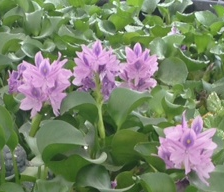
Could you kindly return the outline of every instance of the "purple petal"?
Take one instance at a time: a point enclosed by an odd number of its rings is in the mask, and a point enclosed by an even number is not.
[[[138,58],[142,53],[142,48],[140,44],[141,43],[136,43],[133,50],[134,50],[135,53]]]
[[[202,131],[203,127],[203,121],[201,117],[199,116],[197,116],[193,121],[191,127],[195,132],[197,134],[198,134]]]
[[[93,51],[96,56],[99,56],[102,50],[102,46],[100,41],[96,41],[93,45]]]
[[[182,137],[181,141],[184,147],[185,146],[187,148],[188,148],[194,145],[195,139],[196,139],[196,135],[194,131],[189,129],[190,130],[185,131],[185,132]]]
[[[44,60],[40,65],[40,67],[39,65],[41,76],[42,74],[45,78],[50,72],[50,63],[46,60]]]
[[[35,58],[35,64],[39,69],[39,66],[44,58],[43,57],[41,52],[39,51],[40,52],[36,53]]]
[[[182,115],[182,125],[183,129],[188,128],[187,122],[186,119],[186,111],[184,111]]]

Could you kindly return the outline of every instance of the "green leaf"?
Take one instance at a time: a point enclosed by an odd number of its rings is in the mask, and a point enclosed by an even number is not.
[[[188,73],[188,72],[187,68],[185,64],[181,59],[174,57],[170,57],[161,62],[158,73],[158,78],[164,83],[168,85],[172,85],[184,83],[187,77]]]
[[[18,142],[18,137],[15,131],[12,131],[11,135],[10,136],[10,137],[7,142],[7,146],[9,147],[11,151],[14,151],[15,149],[18,145],[19,141]]]
[[[136,180],[135,182],[133,175],[134,176],[132,171],[125,171],[120,173],[116,176],[115,180],[117,181],[117,187],[115,187],[119,189],[122,188],[126,188],[124,187],[135,185],[130,189],[128,191],[128,192],[132,192],[141,191],[141,186],[136,184]]]
[[[11,9],[5,14],[4,13],[3,20],[3,24],[9,26],[10,26],[15,22],[20,20],[24,17],[24,13],[22,9],[19,7],[15,7]]]
[[[77,129],[70,124],[63,121],[57,120],[47,120],[49,121],[44,121],[40,129],[37,133],[36,137],[37,145],[39,150],[42,155],[42,158],[46,165],[55,173],[63,175],[66,179],[73,182],[79,169],[88,164],[89,162],[77,154],[76,150],[81,148],[79,146],[86,146],[87,144],[84,139],[83,134]],[[100,160],[104,160],[105,156],[102,156]]]
[[[49,120],[44,122],[37,134],[37,144],[40,152],[43,153],[49,145],[58,145],[62,144],[67,145],[76,145],[74,146],[81,145],[86,145],[83,134],[77,129],[70,124],[63,121],[57,120]],[[50,156],[52,154],[46,154],[46,157]]]
[[[24,43],[21,47],[21,49],[28,57],[33,58],[34,58],[36,54],[39,50],[39,47],[36,45],[28,43]]]
[[[41,9],[39,10],[34,11],[36,12],[26,13],[25,14],[25,22],[24,20],[25,29],[30,33],[35,36],[37,36],[39,34],[41,26],[41,22],[43,17],[43,10]]]
[[[164,172],[166,170],[166,166],[163,160],[157,156],[158,152],[158,146],[161,145],[157,142],[147,142],[145,143],[138,143],[135,147],[134,149],[140,154],[142,155],[142,156],[149,165],[153,167],[153,169],[155,169],[159,171]]]
[[[224,15],[224,7],[221,5],[216,4],[218,5],[213,5],[213,7],[215,10],[215,11],[219,17],[223,17]]]
[[[140,177],[142,181],[141,183],[144,189],[146,189],[147,192],[162,192],[162,191],[176,192],[176,187],[173,180],[167,174],[163,173],[156,172],[158,173],[147,173],[140,176]]]
[[[165,57],[165,55],[167,51],[167,46],[164,40],[160,38],[156,38],[151,42],[150,42],[149,46],[151,53],[152,54],[156,54],[158,57],[158,59],[163,60]]]
[[[25,38],[25,34],[19,33],[14,34],[7,32],[0,32],[0,37],[1,41],[0,48],[0,53],[4,52],[3,51],[4,46],[9,42],[12,40],[12,41],[16,41],[16,40],[20,41],[24,39]],[[6,49],[5,51],[7,51]]]
[[[24,12],[29,12],[34,11],[34,7],[32,1],[28,0],[15,0],[18,5],[22,8],[23,8]]]
[[[8,142],[11,136],[12,132],[14,132],[13,125],[13,120],[10,114],[4,107],[0,105],[0,123],[1,127],[3,130],[5,137],[6,142]]]
[[[72,1],[74,0],[69,0],[69,2],[72,6],[77,7],[81,7],[85,5],[85,4],[84,0],[80,0]]]
[[[144,0],[143,3],[141,10],[146,13],[148,14],[152,14],[155,10],[156,9],[158,4],[160,1],[161,0]]]
[[[200,54],[206,51],[211,43],[212,43],[213,39],[213,37],[211,35],[207,34],[196,34],[194,35],[195,45],[196,43],[198,53]]]
[[[51,180],[44,180],[38,179],[36,182],[33,192],[66,192],[71,191],[73,183],[67,181],[63,178],[61,177],[57,177]]]
[[[189,72],[192,71],[196,71],[202,69],[206,67],[210,61],[208,60],[204,61],[202,60],[198,60],[194,59],[189,56],[187,56],[184,52],[184,51],[177,47],[178,56],[181,60],[185,62],[186,65]]]
[[[98,165],[89,165],[80,170],[79,174],[77,176],[77,186],[80,187],[92,187],[99,190],[101,192],[122,192],[127,190],[131,188],[133,185],[130,186],[123,189],[112,189],[111,186],[111,182],[110,177],[107,170],[102,166]],[[86,179],[83,179],[84,178]]]
[[[124,28],[124,27],[131,23],[133,21],[132,16],[130,13],[124,11],[118,10],[117,14],[113,14],[107,19],[113,23],[117,31],[125,29]]]
[[[168,56],[172,56],[176,55],[177,50],[176,46],[181,46],[182,43],[185,37],[186,36],[184,36],[180,34],[174,34],[172,35],[168,35],[162,38],[165,42],[167,46],[167,50],[166,54],[167,58]]]
[[[114,24],[110,21],[106,20],[100,20],[98,23],[99,30],[105,34],[106,35],[114,35],[116,32],[116,28]]]
[[[21,185],[15,183],[9,182],[1,184],[0,189],[1,192],[24,192],[24,191]]]
[[[83,187],[92,187],[96,188],[100,190],[101,189],[107,189],[111,188],[111,184],[110,177],[107,170],[102,166],[100,165],[90,165],[85,167],[79,172],[79,173],[77,176],[77,185]],[[86,179],[83,179],[84,178]]]
[[[207,27],[208,27],[214,23],[214,22],[218,21],[218,19],[216,15],[210,11],[206,10],[207,11],[201,11],[195,12],[195,16],[198,21],[198,22]]]
[[[98,114],[95,100],[94,99],[90,94],[86,92],[75,91],[70,93],[66,96],[66,98],[62,101],[61,110],[61,114],[63,114],[67,111],[74,109],[78,110],[78,111],[81,115],[87,119],[92,123],[96,121],[98,117]]]
[[[141,7],[144,1],[145,0],[127,0],[127,4],[132,6]]]
[[[6,143],[5,133],[4,130],[0,124],[0,150],[2,150]]]
[[[184,106],[182,105],[175,104],[170,101],[168,101],[170,100],[166,98],[168,97],[164,97],[162,100],[162,105],[164,109],[164,110],[168,117],[172,118],[182,113],[184,109]]]
[[[111,150],[113,158],[119,165],[126,164],[127,164],[140,159],[140,155],[134,149],[135,145],[141,142],[146,142],[147,140],[147,135],[129,130],[120,130],[114,135],[111,146],[112,150],[112,152]]]
[[[206,101],[206,105],[209,112],[216,113],[217,113],[223,110],[222,102],[221,101],[216,92],[212,92],[211,95],[210,93]]]
[[[2,69],[6,67],[7,67],[7,66],[12,64],[12,60],[8,57],[4,55],[0,54],[0,69]]]
[[[115,122],[118,130],[122,127],[122,125],[125,121],[127,117],[130,113],[132,111],[149,99],[150,97],[149,93],[143,93],[127,89],[123,88],[117,88],[113,90],[108,101],[108,105],[107,110],[110,115]]]

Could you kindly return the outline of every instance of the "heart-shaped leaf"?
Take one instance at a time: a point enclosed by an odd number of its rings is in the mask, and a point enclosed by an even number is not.
[[[122,125],[125,121],[127,117],[130,113],[132,111],[149,99],[150,97],[149,93],[146,92],[144,93],[139,92],[131,90],[124,88],[117,88],[113,90],[108,101],[108,105],[107,110],[110,115],[115,122],[119,131]]]

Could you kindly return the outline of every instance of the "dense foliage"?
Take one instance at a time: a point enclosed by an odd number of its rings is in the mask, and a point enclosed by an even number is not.
[[[9,192],[15,191],[20,192],[113,192],[155,192],[159,191],[178,192],[184,191],[189,192],[222,192],[224,187],[224,131],[224,45],[223,41],[224,21],[224,7],[217,5],[213,6],[214,12],[206,11],[197,11],[188,13],[186,8],[192,4],[191,0],[132,0],[123,1],[111,0],[100,7],[97,0],[0,0],[0,139],[1,163],[5,158],[4,148],[6,144],[12,153],[15,176],[6,178],[6,162],[1,164],[0,191]],[[19,144],[25,149],[29,163],[24,171],[20,172],[16,163],[16,149]],[[169,153],[165,158],[164,152]]]

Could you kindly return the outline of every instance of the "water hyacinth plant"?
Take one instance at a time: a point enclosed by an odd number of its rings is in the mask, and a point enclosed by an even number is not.
[[[215,4],[212,8],[213,12],[206,10],[202,11],[192,10],[193,0],[167,0],[111,0],[107,1],[91,0],[72,1],[34,0],[12,1],[0,0],[0,143],[0,191],[9,192],[156,192],[223,192],[224,164],[224,96],[223,47],[224,7]]]

